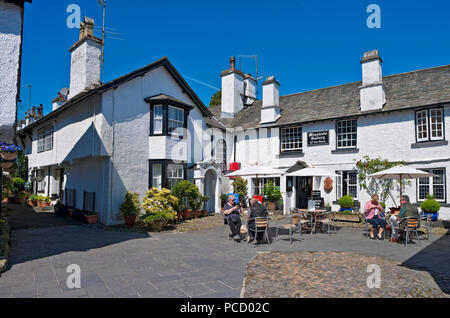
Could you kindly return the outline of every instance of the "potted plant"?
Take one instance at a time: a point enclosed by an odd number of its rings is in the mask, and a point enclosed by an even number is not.
[[[50,207],[51,205],[51,201],[50,197],[42,196],[38,196],[37,199],[38,207]]]
[[[272,181],[269,181],[264,187],[263,194],[264,192],[264,196],[266,196],[268,200],[268,208],[271,212],[276,210],[277,201],[279,201],[282,197],[282,195],[279,189],[274,185]]]
[[[237,177],[233,182],[232,184],[233,188],[233,193],[235,193],[239,195],[239,200],[241,204],[241,206],[245,208],[247,206],[246,202],[248,197],[247,196],[247,187],[248,181],[244,179],[241,177]]]
[[[4,142],[0,142],[0,155],[2,159],[10,161],[16,159],[19,152],[23,151],[22,150],[19,146],[13,145],[8,145],[8,144]]]
[[[338,203],[340,206],[341,207],[340,212],[344,212],[351,213],[354,205],[354,200],[352,196],[348,195],[341,197],[338,201]]]
[[[172,193],[178,200],[177,199],[177,204],[175,208],[176,211],[181,214],[181,215],[184,220],[188,220],[191,218],[192,214],[192,210],[187,208],[188,198],[189,194],[192,189],[194,185],[190,182],[186,180],[184,181],[178,182],[172,189]]]
[[[28,204],[32,207],[36,207],[37,205],[37,198],[38,196],[34,194],[33,194],[29,196],[28,200]]]
[[[189,205],[192,209],[194,214],[194,217],[197,218],[201,217],[203,215],[203,211],[201,209],[202,205],[210,199],[207,196],[203,196],[200,192],[197,186],[196,186],[192,184],[192,185],[188,193],[188,201]]]
[[[83,212],[84,216],[84,220],[83,221],[88,224],[97,224],[98,222],[98,214],[93,212]]]
[[[125,201],[121,204],[120,210],[125,220],[125,224],[129,227],[133,226],[140,211],[140,207],[139,194],[137,193],[132,193],[128,192],[125,197]]]
[[[441,207],[440,202],[436,201],[434,196],[432,195],[428,195],[426,200],[421,203],[420,207],[422,211],[423,211],[426,216],[431,215],[432,217],[432,222],[433,222],[437,221],[439,213],[438,213]]]
[[[24,204],[27,202],[28,196],[29,195],[28,192],[24,191],[21,191],[18,195],[19,203],[23,205]]]
[[[170,190],[166,189],[162,189],[152,188],[146,194],[143,200],[143,208],[146,213],[142,218],[142,220],[151,231],[162,231],[166,227],[168,223],[175,221],[177,214],[175,209],[178,207],[178,198],[173,195]]]

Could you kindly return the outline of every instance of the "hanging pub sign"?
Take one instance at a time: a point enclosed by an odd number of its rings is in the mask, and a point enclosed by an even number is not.
[[[308,146],[323,145],[328,145],[329,143],[329,131],[322,131],[318,132],[312,132],[308,133]]]

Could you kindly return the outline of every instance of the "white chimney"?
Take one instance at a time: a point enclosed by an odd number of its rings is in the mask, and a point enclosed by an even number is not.
[[[244,79],[245,75],[240,71],[236,69],[235,64],[235,59],[233,56],[230,60],[230,69],[222,72],[221,76],[222,78],[222,100],[221,104],[222,110],[221,118],[232,118],[243,109],[244,105]]]
[[[257,82],[256,84],[256,79],[251,76],[250,74],[246,74],[244,80],[244,93],[245,97],[244,101],[244,105],[249,106],[253,104],[255,102],[257,98],[256,93],[256,88]]]
[[[86,16],[80,26],[80,34],[79,41],[74,44],[70,49],[71,56],[70,87],[69,99],[86,90],[93,88],[96,84],[100,83],[102,40],[93,35],[94,20]]]
[[[381,65],[382,61],[378,54],[378,50],[374,50],[365,53],[363,59],[361,60],[362,68],[362,85],[360,88],[361,111],[381,110],[386,102],[386,98],[383,83],[382,69]]]
[[[52,111],[53,111],[62,106],[67,100],[69,89],[67,88],[63,88],[59,93],[58,91],[58,95],[52,102]]]
[[[279,97],[279,88],[280,84],[275,80],[275,75],[267,78],[263,85],[263,99],[261,111],[261,124],[265,124],[274,123],[281,117],[281,111]]]

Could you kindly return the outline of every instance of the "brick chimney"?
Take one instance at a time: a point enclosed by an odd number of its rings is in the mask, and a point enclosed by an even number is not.
[[[94,25],[94,20],[86,16],[80,26],[80,32],[79,39],[70,49],[71,57],[70,86],[69,99],[81,93],[94,87],[100,83],[101,63],[102,41],[101,39],[93,35]]]

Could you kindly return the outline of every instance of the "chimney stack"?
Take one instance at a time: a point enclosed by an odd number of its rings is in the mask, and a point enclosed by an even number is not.
[[[275,123],[281,116],[281,111],[279,97],[279,88],[280,84],[276,81],[275,76],[272,76],[267,78],[263,85],[263,101],[261,111],[261,124],[266,124]]]
[[[86,17],[80,26],[80,32],[79,39],[70,49],[71,57],[70,86],[69,99],[81,93],[94,87],[100,83],[101,61],[101,56],[103,40],[93,35],[94,23],[93,19]]]
[[[236,114],[243,109],[244,105],[244,97],[245,93],[244,88],[244,79],[245,75],[241,71],[236,69],[235,64],[236,60],[235,57],[230,57],[230,69],[226,70],[221,73],[222,81],[222,101],[221,105],[222,109],[222,118],[234,118]]]
[[[386,102],[386,98],[383,83],[382,69],[381,65],[382,61],[378,54],[378,50],[374,50],[365,53],[363,59],[361,60],[362,68],[362,85],[360,88],[361,111],[365,111],[378,110],[382,109]]]

